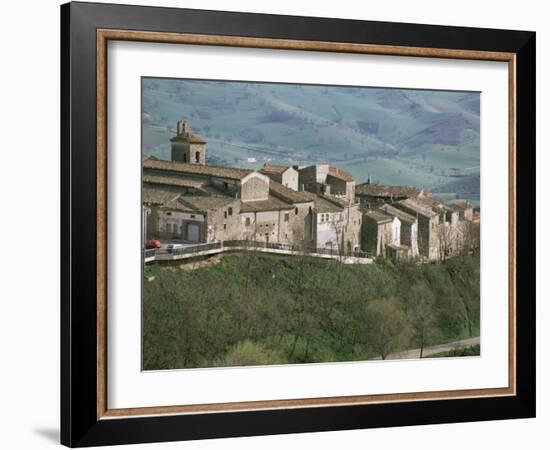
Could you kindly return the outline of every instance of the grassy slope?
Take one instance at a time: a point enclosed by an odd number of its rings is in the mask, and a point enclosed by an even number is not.
[[[332,87],[234,83],[145,79],[143,86],[144,133],[144,151],[163,159],[169,157],[169,137],[173,134],[176,121],[185,117],[194,131],[204,136],[208,142],[208,154],[215,163],[251,167],[246,162],[247,156],[272,158],[272,162],[284,164],[304,164],[327,161],[349,170],[360,183],[370,175],[377,181],[398,184],[414,184],[428,189],[449,182],[449,168],[467,169],[478,175],[479,157],[479,100],[475,94],[405,90],[343,88]],[[271,154],[259,152],[257,148],[277,150]]]
[[[159,369],[214,366],[237,344],[255,342],[268,352],[275,352],[288,363],[364,360],[376,356],[365,336],[364,324],[368,321],[367,306],[374,300],[395,300],[407,315],[412,306],[411,292],[425,292],[434,298],[432,313],[436,319],[432,327],[432,339],[426,345],[451,341],[479,335],[479,260],[475,257],[457,257],[443,264],[418,265],[410,263],[394,263],[387,261],[371,265],[340,265],[335,262],[304,258],[290,258],[251,254],[225,256],[218,265],[185,272],[176,266],[147,266],[145,275],[155,279],[144,283],[143,313],[144,335],[144,369]],[[403,349],[419,347],[416,339],[409,339]]]

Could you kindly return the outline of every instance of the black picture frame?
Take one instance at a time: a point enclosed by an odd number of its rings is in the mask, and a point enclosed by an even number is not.
[[[61,443],[72,447],[291,433],[535,417],[535,149],[535,33],[531,32],[350,20],[87,3],[62,4],[61,11],[61,366]],[[516,395],[509,396],[281,409],[220,413],[147,416],[110,419],[98,418],[97,368],[98,354],[97,313],[97,173],[96,104],[97,96],[96,63],[98,29],[131,30],[365,44],[393,46],[508,52],[516,54],[516,240]]]

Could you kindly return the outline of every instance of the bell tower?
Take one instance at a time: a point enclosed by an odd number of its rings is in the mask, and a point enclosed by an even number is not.
[[[177,121],[177,135],[171,138],[171,160],[174,161],[195,164],[205,165],[206,161],[206,149],[205,151],[206,142],[199,135],[189,132],[187,124],[184,120]]]

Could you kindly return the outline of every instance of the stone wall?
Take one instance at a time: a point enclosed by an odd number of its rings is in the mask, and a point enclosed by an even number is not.
[[[205,151],[205,144],[193,143],[189,144],[188,162],[195,164],[205,165],[206,162],[205,157],[206,152]]]
[[[330,194],[337,196],[348,196],[347,187],[347,181],[328,175],[326,179],[326,183],[330,186]]]
[[[386,247],[392,243],[392,227],[393,221],[379,223],[366,215],[364,215],[361,233],[363,249],[375,256],[386,256]]]
[[[297,171],[291,167],[283,173],[279,182],[285,186],[296,191],[299,190],[299,176]]]
[[[267,200],[269,196],[269,178],[262,175],[257,175],[257,174],[244,180],[241,185],[241,198],[243,202],[254,201],[258,201]]]
[[[227,195],[236,196],[239,194],[240,186],[236,180],[228,180],[212,178],[210,181],[210,184],[222,192]]]
[[[343,214],[346,222],[344,226],[344,248],[346,253],[352,252],[361,248],[361,239],[362,215],[359,209],[359,205],[352,205],[344,210]]]
[[[317,186],[317,174],[315,166],[309,166],[299,170],[298,181],[299,186],[299,190],[303,190],[311,192],[316,192]]]
[[[220,209],[208,211],[207,216],[207,242],[212,242],[222,240],[227,240],[242,239],[243,231],[241,226],[240,211],[240,201],[236,198],[235,201]]]
[[[189,143],[182,141],[171,142],[171,160],[179,162],[189,162],[188,156],[189,154]]]
[[[149,215],[151,226],[156,227],[151,232],[154,238],[166,239],[190,242],[206,242],[205,218],[203,213],[196,213],[176,211],[166,211],[156,208],[154,214]],[[198,230],[197,234],[190,233],[189,226],[197,226]]]

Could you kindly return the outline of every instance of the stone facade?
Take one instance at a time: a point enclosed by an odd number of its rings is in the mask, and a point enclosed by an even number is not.
[[[240,198],[245,202],[256,201],[260,201],[267,200],[269,196],[269,178],[263,175],[256,173],[251,173],[250,175],[241,181],[241,187]]]
[[[322,195],[332,196],[338,198],[345,199],[348,204],[355,204],[355,181],[348,173],[335,167],[325,164],[318,164],[311,166],[303,167],[298,169],[298,181],[299,189]]]
[[[177,135],[171,139],[171,157],[172,161],[178,161],[186,163],[206,165],[206,156],[205,147],[206,143],[203,139],[196,135],[189,132],[188,133],[186,121],[179,121],[177,124]]]
[[[363,244],[363,250],[374,256],[386,256],[386,247],[394,242],[392,240],[394,236],[393,230],[397,225],[391,217],[379,212],[373,211],[369,211],[364,214],[363,223],[361,231],[361,235]]]

